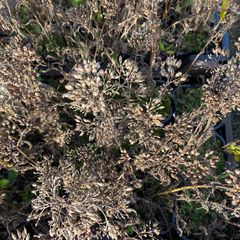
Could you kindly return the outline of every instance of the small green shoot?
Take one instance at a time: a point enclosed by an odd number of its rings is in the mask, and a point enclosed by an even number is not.
[[[240,162],[240,145],[236,145],[236,143],[229,143],[229,144],[225,146],[225,150],[226,148],[227,153],[234,155],[234,157],[235,161]]]
[[[82,4],[85,4],[86,2],[86,0],[71,0],[71,4],[76,7],[78,7]]]
[[[8,179],[4,178],[0,179],[0,189],[5,189],[9,187],[10,183]]]
[[[129,236],[132,236],[134,234],[134,230],[132,226],[127,226],[127,227],[126,231]]]
[[[18,174],[19,173],[14,170],[10,170],[8,173],[7,178],[4,178],[0,179],[0,189],[4,189],[8,188],[15,183],[16,179],[18,175]]]
[[[170,44],[166,46],[161,40],[159,43],[159,50],[162,52],[167,54],[168,55],[174,55],[174,46],[171,44]]]
[[[219,14],[220,18],[221,19],[222,19],[226,16],[227,12],[230,7],[230,0],[223,0],[221,7],[221,10]]]
[[[96,23],[101,24],[103,21],[103,14],[98,12],[96,13],[95,14],[95,19]]]

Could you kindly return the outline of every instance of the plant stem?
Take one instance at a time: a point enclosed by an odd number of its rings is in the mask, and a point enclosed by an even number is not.
[[[156,194],[156,196],[160,195],[164,195],[177,192],[191,189],[207,188],[212,188],[215,186],[211,185],[195,185],[191,186],[186,186],[178,188],[177,188],[163,192],[159,193]]]

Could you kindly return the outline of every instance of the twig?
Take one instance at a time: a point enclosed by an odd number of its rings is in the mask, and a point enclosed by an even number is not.
[[[155,194],[155,196],[166,195],[171,193],[175,193],[181,191],[183,191],[191,189],[208,188],[212,188],[216,186],[212,185],[194,185],[192,186],[186,186],[178,188],[177,188],[163,192]]]

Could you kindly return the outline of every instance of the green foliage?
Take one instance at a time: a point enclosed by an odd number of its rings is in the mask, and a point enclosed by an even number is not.
[[[225,172],[224,172],[218,176],[218,180],[224,180],[228,178],[229,176],[229,174]]]
[[[230,154],[233,154],[234,156],[235,161],[239,162],[240,160],[240,145],[236,145],[236,143],[231,143],[225,146],[226,151]]]
[[[47,45],[48,48],[64,48],[66,45],[65,38],[64,40],[64,35],[60,33],[56,32],[54,33],[52,33],[49,37],[49,43]]]
[[[22,5],[15,11],[17,11],[20,22],[20,23],[24,24],[23,25],[21,29],[22,30],[24,34],[40,34],[42,31],[41,27],[35,20],[32,14],[31,13],[30,8],[26,5]]]
[[[193,2],[193,0],[180,0],[182,1],[178,1],[178,3],[176,7],[176,12],[180,14],[184,13],[187,9],[188,8],[192,6]]]
[[[30,22],[26,27],[26,28],[30,33],[35,34],[40,34],[42,31],[41,27],[40,26],[40,25],[35,22]]]
[[[74,6],[78,6],[77,7],[81,5],[81,4],[85,4],[87,0],[71,0],[71,4]]]
[[[182,219],[188,224],[188,228],[192,231],[195,232],[199,231],[199,227],[205,225],[207,225],[209,221],[210,220],[208,215],[207,214],[206,210],[202,208],[200,204],[193,202],[182,202],[180,206],[179,207],[179,214]]]
[[[159,44],[159,50],[164,53],[168,55],[172,55],[176,52],[174,52],[174,48],[173,44],[167,44],[162,41],[160,41]]]
[[[202,92],[201,88],[190,88],[186,90],[181,92],[177,97],[177,103],[176,110],[177,114],[181,114],[184,112],[191,112],[195,109],[199,108],[200,107],[202,102],[201,100]]]
[[[30,189],[26,187],[25,189],[24,187],[24,190],[20,192],[21,199],[22,203],[29,203],[33,197],[33,193],[32,193],[31,189]]]
[[[14,170],[10,170],[8,173],[7,178],[4,178],[0,179],[0,189],[4,189],[8,188],[15,183],[16,180],[18,176],[18,172]]]
[[[98,12],[96,13],[95,14],[95,18],[94,16],[96,23],[101,24],[103,21],[103,14],[99,12]]]
[[[219,14],[221,20],[222,19],[223,19],[227,13],[227,12],[230,7],[230,0],[224,0],[222,1],[221,10]]]
[[[206,45],[209,38],[208,33],[203,31],[190,31],[184,36],[181,47],[182,50],[191,53],[199,53],[205,46]]]
[[[74,163],[76,169],[79,170],[80,170],[82,166],[82,162],[80,161],[79,160],[78,152],[77,148],[73,148],[73,149],[66,148],[65,150],[65,154],[71,158],[73,163]]]
[[[31,200],[33,196],[31,184],[27,183],[28,179],[23,178],[23,176],[19,176],[19,173],[15,170],[9,170],[6,177],[0,179],[0,189],[4,190],[6,194],[6,198],[8,202],[12,202],[18,206],[29,203]]]
[[[19,18],[22,24],[27,24],[31,18],[31,13],[30,8],[26,5],[21,5],[17,11]]]
[[[56,5],[60,6],[65,10],[66,10],[72,7],[78,7],[82,5],[82,4],[86,4],[87,0],[53,0],[53,1]]]
[[[49,37],[44,39],[41,44],[37,50],[37,52],[40,56],[44,57],[48,55],[54,56],[55,55],[55,51],[59,49],[60,50],[61,50],[67,46],[65,39],[63,34],[55,32],[56,33],[52,33]]]
[[[131,226],[127,226],[127,227],[126,231],[129,236],[135,235],[134,234],[135,232],[133,227]]]
[[[165,108],[160,109],[158,112],[160,114],[164,117],[166,117],[170,114],[171,110],[171,99],[169,94],[165,94],[162,98],[161,106]]]
[[[8,179],[4,178],[2,179],[0,179],[0,189],[4,189],[9,187],[10,183]]]
[[[8,173],[8,179],[11,184],[15,183],[16,180],[18,176],[19,175],[17,171],[13,170],[10,170]]]

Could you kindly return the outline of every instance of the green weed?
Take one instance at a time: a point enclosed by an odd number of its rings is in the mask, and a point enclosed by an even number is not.
[[[190,31],[185,35],[183,40],[182,43],[181,49],[184,51],[191,53],[199,53],[205,46],[206,45],[209,38],[208,33],[203,31],[197,32],[199,31]]]
[[[202,92],[201,88],[192,88],[181,92],[177,97],[177,101],[176,110],[177,114],[181,114],[184,112],[191,112],[195,109],[199,108],[200,107],[202,102],[201,100]]]
[[[198,232],[200,227],[204,225],[207,225],[210,221],[210,216],[208,215],[206,210],[202,208],[200,204],[193,202],[182,202],[180,206],[179,207],[179,214],[182,219],[187,222],[188,227],[191,231],[196,232]]]
[[[14,170],[10,170],[8,173],[7,177],[5,178],[1,178],[0,181],[0,189],[6,189],[12,186],[15,182],[17,178],[18,174],[19,173]]]

